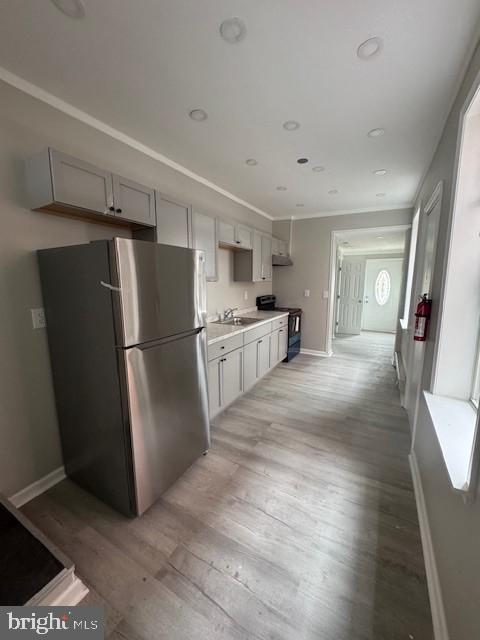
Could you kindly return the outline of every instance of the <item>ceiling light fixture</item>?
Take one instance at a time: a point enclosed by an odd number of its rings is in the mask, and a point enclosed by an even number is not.
[[[303,158],[305,157],[297,159],[297,163],[300,164],[305,164],[309,162],[308,158]]]
[[[52,4],[61,12],[65,15],[71,18],[75,19],[79,19],[85,17],[85,9],[83,4],[81,0],[51,0]]]
[[[377,128],[370,130],[367,134],[368,137],[373,138],[379,137],[384,135],[385,131],[384,129],[380,128]]]
[[[300,123],[296,121],[292,120],[290,120],[283,123],[283,128],[288,131],[292,131],[296,130],[300,128]]]
[[[276,190],[281,191],[286,191],[287,189],[287,187],[283,186],[278,186],[277,185]]]
[[[325,168],[324,166],[318,166],[320,165],[312,167],[312,171],[317,172],[322,172],[326,169]]]
[[[382,192],[378,193],[377,192],[376,197],[382,198],[386,196],[386,193]]]
[[[189,112],[189,117],[193,120],[199,122],[205,121],[208,117],[208,115],[205,110],[201,109],[194,109]]]
[[[365,60],[370,60],[375,57],[379,55],[383,49],[383,40],[379,37],[372,37],[360,44],[357,50],[357,55],[360,59]]]
[[[333,195],[335,195],[339,193],[337,189],[332,189],[328,191],[328,194]]]
[[[233,17],[225,20],[221,23],[219,30],[222,38],[229,44],[236,44],[244,40],[246,36],[246,28],[245,24],[241,19],[237,17]]]
[[[255,166],[259,163],[254,158],[250,158],[246,160],[246,164],[250,166]]]
[[[378,169],[373,171],[373,174],[377,176],[383,176],[387,174],[387,170],[385,169]]]

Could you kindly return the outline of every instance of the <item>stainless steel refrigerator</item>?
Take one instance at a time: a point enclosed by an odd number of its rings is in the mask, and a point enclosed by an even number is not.
[[[41,250],[38,254],[59,425],[66,472],[72,479],[108,504],[127,515],[141,515],[209,446],[209,432],[206,359],[206,286],[204,254],[199,251],[135,240],[117,238],[81,245]]]

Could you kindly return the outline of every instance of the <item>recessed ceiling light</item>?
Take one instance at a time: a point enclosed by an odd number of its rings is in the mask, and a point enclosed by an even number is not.
[[[301,164],[305,164],[309,162],[308,158],[299,158],[298,160],[297,158],[297,163]]]
[[[302,203],[298,203],[297,202],[296,207],[304,207],[304,204]]]
[[[312,166],[312,171],[317,172],[322,172],[326,169],[325,168],[324,166],[314,166],[313,168]]]
[[[240,42],[244,40],[246,36],[246,28],[245,24],[241,19],[237,17],[233,17],[222,22],[220,26],[220,33],[222,38],[227,42],[231,44],[235,44]]]
[[[259,163],[254,158],[250,158],[246,160],[246,164],[250,166],[255,166]]]
[[[385,130],[381,128],[377,128],[370,130],[367,134],[367,136],[373,138],[383,136],[385,132]]]
[[[332,189],[328,191],[328,194],[333,195],[335,195],[339,193],[337,189]]]
[[[382,235],[375,237],[378,239],[383,239],[384,237],[385,236],[380,236]]]
[[[281,191],[286,191],[287,189],[287,187],[283,186],[278,186],[277,185],[276,190]]]
[[[300,123],[297,123],[299,122],[292,120],[290,120],[283,123],[283,128],[288,131],[292,131],[296,130],[300,128]]]
[[[365,60],[369,60],[379,55],[383,48],[383,40],[379,37],[373,37],[368,39],[364,42],[360,44],[357,50],[357,55],[360,59]]]
[[[194,109],[189,112],[189,117],[193,120],[198,122],[205,121],[208,117],[208,115],[205,110],[201,109]]]
[[[382,192],[378,193],[377,192],[376,197],[382,198],[386,196],[386,193]]]
[[[383,176],[387,174],[387,170],[385,169],[378,169],[373,171],[373,174],[377,176]]]
[[[85,9],[83,4],[81,0],[51,0],[55,7],[65,15],[71,18],[77,19],[85,17]]]

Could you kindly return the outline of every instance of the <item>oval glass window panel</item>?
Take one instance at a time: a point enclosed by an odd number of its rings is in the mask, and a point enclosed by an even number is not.
[[[391,288],[391,280],[390,275],[388,271],[383,268],[378,274],[376,279],[375,286],[375,297],[378,305],[383,306],[388,302],[390,296]]]

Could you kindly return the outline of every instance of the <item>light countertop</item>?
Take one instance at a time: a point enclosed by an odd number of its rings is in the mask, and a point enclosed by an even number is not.
[[[288,316],[288,312],[270,311],[259,311],[258,310],[250,312],[238,314],[242,317],[245,317],[258,319],[258,322],[247,325],[239,326],[227,324],[222,324],[211,322],[207,323],[207,341],[208,345],[215,343],[232,336],[243,333],[248,330],[260,326],[265,323],[281,317]]]

